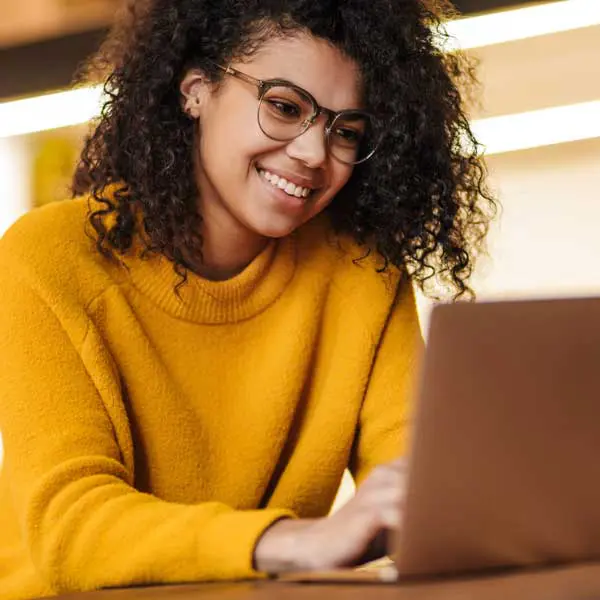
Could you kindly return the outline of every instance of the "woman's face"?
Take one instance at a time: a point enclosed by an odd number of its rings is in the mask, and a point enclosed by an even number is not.
[[[217,220],[219,232],[229,231],[263,237],[279,238],[288,234],[323,210],[350,178],[353,167],[338,161],[328,151],[325,136],[326,116],[322,114],[304,134],[290,141],[273,141],[262,132],[257,119],[258,94],[256,86],[227,74],[218,88],[204,81],[201,73],[192,71],[186,75],[181,87],[187,111],[199,119],[198,182],[200,193],[200,210],[209,228],[212,219]],[[359,73],[355,63],[324,41],[303,35],[269,41],[247,62],[229,65],[259,80],[283,79],[303,88],[315,98],[319,105],[335,111],[361,107]]]

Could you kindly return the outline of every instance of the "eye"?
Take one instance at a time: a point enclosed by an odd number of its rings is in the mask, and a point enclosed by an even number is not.
[[[355,129],[350,128],[346,127],[340,127],[335,129],[334,133],[338,140],[342,142],[347,145],[357,145],[361,142],[362,136],[362,132]]]
[[[278,116],[287,119],[296,119],[300,118],[302,112],[299,106],[291,102],[272,98],[266,101],[272,112]]]

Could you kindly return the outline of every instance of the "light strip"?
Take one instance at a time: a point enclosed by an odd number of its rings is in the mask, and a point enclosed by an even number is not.
[[[458,47],[467,49],[591,26],[600,25],[600,0],[562,0],[557,2],[456,20],[446,24],[448,31],[455,40],[448,40],[442,45],[446,51]],[[0,138],[8,137],[84,123],[99,113],[102,95],[99,86],[50,94],[34,98],[8,102],[0,104]]]
[[[484,144],[488,155],[600,137],[600,101],[592,102],[482,119],[471,123],[476,137]],[[85,123],[98,114],[101,106],[102,92],[100,87],[93,87],[64,92],[23,100],[0,104],[0,138],[9,137]]]
[[[100,113],[102,98],[102,87],[96,86],[54,93],[31,98],[7,102],[0,104],[0,138],[4,138],[86,123]]]
[[[516,114],[506,115],[479,120],[472,123],[472,129],[477,139],[485,146],[487,155],[497,154],[595,138],[600,137],[600,101],[551,108]]]
[[[441,45],[444,50],[467,49],[508,42],[583,28],[600,24],[600,0],[560,0],[562,1],[454,20],[446,23],[446,29],[455,40],[444,41]]]
[[[478,120],[471,124],[476,137],[485,145],[488,155],[600,137],[600,101],[545,109]],[[102,92],[100,86],[47,95],[35,98],[0,104],[0,138],[4,138],[85,123],[98,114],[101,106]]]
[[[447,24],[448,32],[456,38],[460,47],[464,49],[504,42],[600,24],[600,0],[562,0],[557,2],[456,20]],[[33,98],[8,102],[0,104],[0,138],[4,138],[85,123],[99,113],[102,99],[101,88],[97,86],[50,94]],[[452,41],[445,42],[444,49],[451,50]],[[497,145],[489,138],[490,149]],[[487,128],[493,127],[490,122]]]

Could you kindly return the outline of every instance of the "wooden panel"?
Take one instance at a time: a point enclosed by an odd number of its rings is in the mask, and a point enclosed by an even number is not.
[[[496,116],[596,100],[600,98],[600,25],[586,28],[480,48],[469,53],[480,61],[480,79],[483,85],[483,92],[481,96],[482,107],[473,111],[473,117]]]
[[[75,32],[87,30],[106,25],[113,16],[121,0],[22,0],[18,1],[8,0],[2,5],[2,17],[0,21],[0,48],[23,44],[38,40],[52,38]]]

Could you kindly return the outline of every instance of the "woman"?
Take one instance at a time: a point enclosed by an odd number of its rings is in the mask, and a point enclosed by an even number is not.
[[[494,204],[484,188],[482,167],[457,86],[464,73],[459,58],[438,51],[441,13],[419,1],[154,0],[112,35],[98,58],[112,67],[105,84],[108,100],[83,153],[75,184],[78,198],[29,213],[0,241],[3,305],[0,315],[0,421],[5,441],[5,465],[0,492],[0,588],[3,598],[25,598],[111,586],[257,577],[265,572],[353,565],[380,554],[381,532],[399,526],[402,491],[402,451],[408,412],[407,393],[420,343],[411,283],[442,282],[455,297],[468,295],[474,253],[485,232]],[[360,485],[356,496],[335,516],[327,516],[346,466]]]

